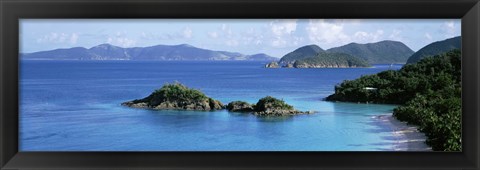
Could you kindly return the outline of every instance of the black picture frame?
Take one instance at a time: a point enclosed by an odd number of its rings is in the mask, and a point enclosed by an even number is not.
[[[478,0],[303,0],[298,1],[290,0],[145,0],[130,0],[0,0],[0,45],[0,169],[171,169],[465,169],[479,169],[479,96],[480,36],[480,4]],[[18,89],[19,19],[23,18],[233,18],[393,18],[462,18],[462,28],[462,117],[463,152],[458,152],[18,152],[18,108],[19,102]]]

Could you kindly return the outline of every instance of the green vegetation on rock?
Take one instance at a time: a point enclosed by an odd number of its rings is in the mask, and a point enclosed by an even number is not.
[[[235,101],[228,103],[228,105],[226,107],[227,110],[234,112],[250,112],[254,111],[254,105],[248,103],[243,101]]]
[[[351,56],[351,55],[343,53],[320,53],[315,56],[307,58],[297,60],[293,65],[293,67],[298,68],[339,68],[360,67],[368,67],[370,66],[365,60]]]
[[[155,91],[151,94],[143,99],[139,99],[123,103],[121,104],[126,106],[140,108],[163,109],[193,110],[214,110],[223,109],[223,104],[218,101],[208,97],[199,90],[189,88],[184,85],[180,83],[175,83],[171,84],[166,84],[161,88]]]
[[[287,68],[290,63],[292,67],[301,68],[337,68],[360,67],[368,67],[372,64],[399,63],[405,63],[410,56],[414,53],[411,49],[401,42],[395,41],[379,41],[381,42],[362,44],[352,43],[339,47],[332,48],[327,50],[326,51],[316,45],[309,45],[301,47],[287,54],[280,59],[279,64]]]
[[[289,63],[293,63],[298,60],[305,58],[316,56],[319,53],[321,53],[325,51],[317,45],[308,45],[299,48],[287,54],[280,59],[279,63],[285,64]]]
[[[265,97],[260,99],[255,105],[242,101],[236,101],[232,102],[227,105],[227,109],[232,112],[249,112],[254,114],[258,116],[287,116],[301,114],[308,114],[313,112],[304,112],[294,109],[294,107],[286,103],[282,100],[269,96]]]
[[[367,61],[370,64],[382,64],[401,63],[405,63],[410,56],[414,53],[410,48],[401,42],[396,41],[392,41],[386,40],[387,41],[382,41],[374,43],[361,44],[355,43],[351,43],[343,46],[332,48],[327,50],[327,52],[333,53],[333,52],[350,54],[351,55]]]
[[[289,105],[282,100],[278,99],[275,98],[270,96],[266,96],[266,97],[260,99],[255,106],[255,111],[260,112],[260,111],[273,110],[273,109],[280,110],[294,110],[293,106]]]
[[[439,55],[439,54],[447,52],[454,49],[460,49],[461,47],[461,38],[460,36],[452,38],[441,41],[438,41],[430,44],[422,48],[411,56],[408,60],[407,63],[415,63],[426,57],[430,56]]]
[[[459,50],[453,50],[439,55],[422,59],[418,63],[406,65],[398,71],[386,71],[373,75],[364,76],[355,80],[347,80],[335,87],[335,93],[327,97],[326,100],[331,101],[362,102],[393,104],[399,104],[400,106],[394,109],[394,116],[399,120],[404,121],[419,126],[420,131],[425,133],[428,138],[426,142],[431,146],[433,150],[444,151],[461,151],[462,148],[461,143],[461,54]]]

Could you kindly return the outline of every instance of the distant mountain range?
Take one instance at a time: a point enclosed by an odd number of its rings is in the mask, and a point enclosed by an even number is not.
[[[280,59],[279,64],[283,66],[292,67],[296,61],[302,60],[302,65],[306,66],[311,62],[309,67],[316,67],[320,65],[344,67],[351,65],[352,66],[360,67],[372,64],[414,63],[425,57],[435,55],[446,52],[452,49],[461,49],[461,36],[432,43],[415,52],[401,42],[389,40],[365,44],[351,43],[346,45],[325,50],[316,45],[309,45],[301,47],[285,55]],[[264,54],[247,55],[235,52],[217,51],[199,48],[187,44],[175,45],[159,45],[147,47],[140,47],[124,48],[107,44],[101,44],[88,49],[81,47],[77,47],[66,49],[58,49],[54,50],[20,54],[21,59],[30,60],[160,60],[158,61],[187,60],[195,61],[204,60],[237,60],[260,61],[277,61],[277,58]],[[336,56],[339,60],[333,60]],[[350,55],[339,55],[338,53]],[[306,59],[316,57],[315,59]],[[337,63],[344,63],[339,65]]]
[[[461,49],[461,37],[459,36],[447,39],[442,41],[438,41],[430,44],[422,48],[411,56],[408,60],[407,63],[415,63],[426,57],[431,56],[432,56],[447,52],[453,49]]]
[[[246,55],[241,53],[222,51],[216,51],[199,48],[187,44],[175,45],[159,45],[148,47],[140,47],[124,48],[107,44],[102,44],[88,49],[82,47],[78,47],[66,49],[60,49],[30,53],[21,54],[21,58],[27,60],[159,60],[163,61],[180,60],[189,60],[193,61],[206,60],[240,60],[263,61],[275,61],[279,59],[265,54]]]

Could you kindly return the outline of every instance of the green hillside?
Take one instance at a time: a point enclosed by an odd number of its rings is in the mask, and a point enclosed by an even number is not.
[[[347,54],[341,53],[318,53],[317,55],[312,57],[300,59],[295,62],[293,66],[296,68],[338,68],[359,67],[368,67],[370,66],[366,61],[356,57]]]
[[[316,55],[321,52],[324,52],[324,50],[318,46],[316,45],[308,45],[299,48],[287,54],[281,58],[279,62],[283,64],[292,63],[293,63],[297,60],[305,58],[312,57]]]
[[[444,53],[453,49],[460,49],[461,47],[461,38],[460,36],[452,38],[441,41],[438,41],[430,44],[422,48],[411,56],[408,60],[407,63],[415,63],[428,56],[438,55],[439,54]]]
[[[334,52],[350,54],[350,55],[362,58],[371,64],[381,64],[402,63],[406,63],[407,59],[414,53],[410,48],[401,42],[395,41],[379,41],[381,42],[363,44],[353,43],[348,44],[343,46],[332,48],[327,50],[327,52]]]

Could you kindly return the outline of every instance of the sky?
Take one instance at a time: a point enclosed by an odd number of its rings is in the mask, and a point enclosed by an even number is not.
[[[264,53],[278,58],[302,46],[315,44],[324,49],[341,46],[350,43],[372,43],[384,40],[401,41],[413,50],[416,51],[430,43],[461,35],[461,19],[455,19],[20,19],[20,52],[25,53],[50,50],[61,48],[81,47],[90,48],[97,45],[107,43],[122,47],[144,47],[158,45],[169,45],[188,44],[196,47],[221,51],[239,52],[245,54],[251,54]]]

